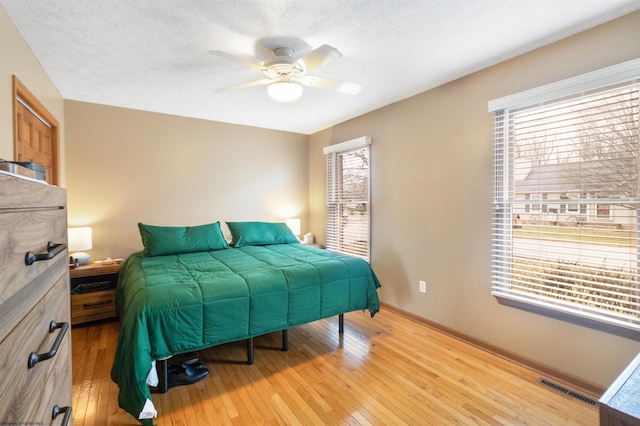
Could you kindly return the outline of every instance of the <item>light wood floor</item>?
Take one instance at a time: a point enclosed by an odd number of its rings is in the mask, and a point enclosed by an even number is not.
[[[336,317],[291,329],[289,334],[290,346],[288,353],[280,351],[280,332],[255,339],[255,364],[250,366],[242,363],[245,358],[245,343],[233,343],[199,352],[211,375],[196,384],[172,388],[165,394],[152,394],[158,412],[157,425],[400,425],[494,424],[563,425],[597,425],[598,419],[597,408],[537,383],[538,374],[385,310],[372,319],[361,312],[345,314],[345,334],[339,338]],[[134,418],[117,407],[118,388],[109,378],[119,327],[118,321],[73,327],[73,416],[75,425],[138,425]]]

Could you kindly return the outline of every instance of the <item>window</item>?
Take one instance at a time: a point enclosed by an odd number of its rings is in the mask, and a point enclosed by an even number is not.
[[[571,194],[567,194],[568,199],[570,199],[574,201],[574,203],[570,204],[567,205],[567,211],[571,213],[579,213],[580,211],[580,205],[575,202],[580,200],[580,198],[579,194],[573,193],[569,193]]]
[[[530,198],[532,202],[538,202],[536,203],[532,203],[530,209],[531,212],[535,212],[538,213],[542,211],[541,204],[542,198],[542,194],[532,194],[531,193]]]
[[[330,250],[363,258],[369,261],[370,243],[370,193],[369,189],[370,173],[370,137],[363,137],[354,140],[326,147],[324,151],[326,158],[326,178],[327,223],[326,247]]]
[[[607,219],[611,218],[610,205],[608,204],[597,204],[596,207],[596,217],[602,219]],[[608,196],[603,194],[599,194],[597,198],[604,198],[604,199],[608,198]]]
[[[501,302],[540,312],[552,313],[556,316],[620,332],[640,332],[639,249],[639,220],[640,84],[640,59],[490,102],[488,107],[495,117],[494,138],[494,212],[492,258],[492,292]],[[518,226],[512,223],[513,212],[519,213]]]

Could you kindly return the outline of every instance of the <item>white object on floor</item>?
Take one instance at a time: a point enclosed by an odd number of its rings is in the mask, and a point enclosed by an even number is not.
[[[147,398],[145,404],[139,415],[138,419],[149,419],[157,417],[157,411],[154,406],[152,401],[148,399]]]

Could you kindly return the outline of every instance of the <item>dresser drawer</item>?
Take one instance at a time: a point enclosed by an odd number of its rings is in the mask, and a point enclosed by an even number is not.
[[[54,206],[66,206],[66,201],[67,197],[65,189],[54,186],[22,179],[7,175],[0,174],[0,210],[11,209],[27,209]]]
[[[50,209],[0,212],[0,269],[0,315],[3,319],[0,323],[0,339],[2,339],[33,306],[36,301],[42,298],[53,282],[57,281],[63,274],[68,273],[68,254],[65,246],[60,246],[58,255],[49,260],[37,261],[30,265],[26,265],[25,258],[28,251],[36,254],[47,253],[47,242],[66,243],[66,209],[58,208]]]
[[[116,308],[115,303],[116,293],[114,288],[105,290],[92,292],[81,294],[73,294],[71,297],[71,321],[73,325],[91,321],[112,318],[116,317]]]
[[[59,328],[50,333],[50,321],[63,322],[69,319],[68,286],[63,276],[51,289],[0,343],[0,375],[3,383],[11,386],[0,386],[0,419],[8,424],[51,424],[52,412],[55,405],[62,407],[71,405],[71,331],[69,327],[62,336],[63,328]],[[61,342],[54,357],[35,363],[30,369],[28,365],[31,353],[42,354],[50,352],[61,337]],[[64,415],[60,415],[52,424],[61,424]]]

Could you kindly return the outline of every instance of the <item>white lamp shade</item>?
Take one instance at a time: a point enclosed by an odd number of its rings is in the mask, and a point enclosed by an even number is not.
[[[280,102],[292,102],[300,98],[303,92],[303,88],[301,84],[296,82],[286,81],[280,81],[269,84],[267,87],[268,94],[274,99]]]
[[[91,227],[82,227],[78,228],[68,228],[68,243],[69,251],[73,252],[92,249],[92,231]]]
[[[290,219],[286,219],[286,225],[290,228],[294,235],[299,236],[300,234],[301,223],[299,218],[294,218]]]

